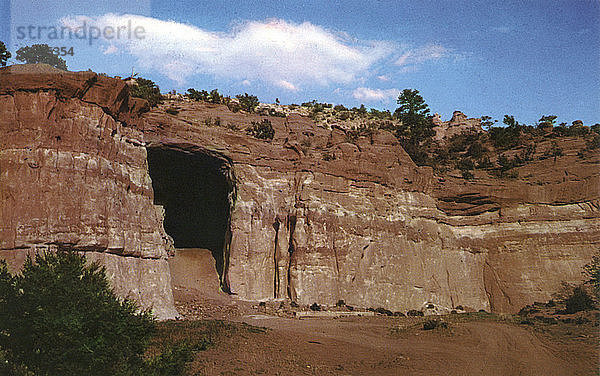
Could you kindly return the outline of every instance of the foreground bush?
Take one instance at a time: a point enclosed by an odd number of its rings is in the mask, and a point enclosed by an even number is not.
[[[154,322],[148,312],[137,313],[135,305],[127,300],[120,301],[110,289],[104,269],[95,264],[86,266],[85,257],[68,251],[55,254],[48,253],[37,257],[34,261],[28,257],[21,275],[12,276],[8,273],[5,261],[0,264],[0,347],[4,353],[6,373],[15,374],[27,370],[25,374],[46,375],[130,375],[139,373],[145,366],[143,354],[154,331]]]

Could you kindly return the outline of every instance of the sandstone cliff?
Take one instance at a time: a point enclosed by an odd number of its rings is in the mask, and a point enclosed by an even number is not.
[[[27,253],[64,248],[86,251],[89,258],[103,262],[118,294],[130,297],[153,309],[158,318],[175,317],[165,246],[167,237],[162,228],[162,218],[152,202],[152,187],[148,172],[143,134],[134,127],[139,110],[145,106],[144,101],[129,99],[125,83],[89,72],[71,73],[49,70],[45,67],[17,66],[0,69],[0,254],[14,270],[22,266]]]
[[[581,281],[581,268],[600,245],[599,158],[580,160],[574,150],[582,140],[568,140],[568,150],[555,162],[548,158],[520,167],[521,180],[498,179],[482,175],[469,182],[457,176],[436,176],[430,168],[417,167],[388,131],[353,135],[342,129],[317,126],[308,118],[297,115],[270,118],[276,134],[271,142],[251,138],[242,130],[265,116],[232,113],[224,106],[195,102],[170,101],[140,116],[143,104],[129,98],[123,82],[89,73],[37,74],[18,75],[0,72],[0,164],[1,210],[0,249],[5,258],[22,258],[26,251],[50,247],[68,247],[89,252],[107,263],[117,289],[157,308],[166,316],[173,315],[169,276],[166,261],[169,239],[163,228],[162,206],[166,209],[165,224],[214,229],[221,239],[213,240],[208,233],[197,237],[171,233],[176,244],[194,248],[209,240],[224,289],[246,299],[290,298],[300,303],[333,304],[342,298],[349,305],[405,310],[431,303],[444,307],[461,306],[512,313],[531,301],[549,299],[562,282]],[[212,206],[196,206],[192,190],[203,191],[204,200],[219,202]],[[176,160],[193,167],[179,170]],[[175,106],[174,116],[164,111]]]
[[[270,118],[276,133],[272,142],[254,139],[239,131],[262,117],[230,113],[225,107],[197,102],[170,102],[145,115],[144,134],[148,145],[157,148],[173,148],[196,153],[215,153],[228,160],[235,177],[236,199],[231,208],[230,236],[224,281],[234,293],[248,299],[290,298],[306,305],[315,302],[333,304],[340,299],[357,306],[382,306],[394,310],[418,308],[429,302],[445,307],[461,306],[512,313],[530,301],[549,299],[562,283],[581,281],[581,268],[600,244],[598,198],[598,155],[583,161],[574,154],[584,141],[580,139],[565,140],[568,152],[555,162],[551,159],[538,160],[520,168],[521,180],[510,180],[478,175],[472,182],[457,176],[435,177],[430,168],[416,167],[389,132],[371,133],[356,138],[339,129],[316,126],[310,119],[296,115]],[[171,105],[180,111],[174,116],[164,112]],[[538,147],[540,155],[550,145],[549,140]]]

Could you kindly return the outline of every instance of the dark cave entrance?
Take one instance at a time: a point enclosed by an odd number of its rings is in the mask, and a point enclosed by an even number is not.
[[[233,202],[235,188],[232,177],[231,162],[223,157],[202,152],[160,148],[147,148],[149,172],[154,192],[154,204],[163,206],[165,210],[164,229],[173,239],[175,248],[209,249],[213,257],[221,289],[228,293],[227,271],[229,258],[230,226],[230,213]]]

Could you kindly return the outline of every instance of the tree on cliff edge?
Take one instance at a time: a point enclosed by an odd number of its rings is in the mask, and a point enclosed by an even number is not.
[[[130,92],[131,96],[146,99],[151,107],[158,105],[162,100],[162,96],[160,92],[160,88],[151,80],[140,77],[135,79],[135,84],[130,87]]]
[[[6,45],[1,41],[0,42],[0,66],[4,67],[5,66],[8,59],[12,56],[10,52],[6,49]]]
[[[404,89],[397,99],[399,106],[394,113],[394,117],[402,123],[396,128],[396,136],[405,150],[411,157],[416,164],[421,165],[426,163],[427,158],[427,154],[421,146],[434,135],[433,129],[434,125],[429,114],[429,109],[422,96],[420,95],[418,90],[408,89]]]
[[[402,93],[398,96],[397,103],[401,106],[396,109],[394,116],[403,123],[398,128],[398,135],[404,137],[408,137],[417,141],[423,141],[425,138],[430,137],[434,134],[433,129],[433,124],[429,116],[429,109],[422,96],[420,95],[418,90],[408,89],[404,89]]]
[[[16,59],[27,64],[45,63],[62,70],[67,70],[66,61],[52,52],[52,48],[46,44],[33,44],[35,45],[22,47],[17,50]]]

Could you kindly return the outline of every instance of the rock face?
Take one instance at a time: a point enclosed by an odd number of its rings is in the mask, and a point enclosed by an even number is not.
[[[584,141],[573,138],[561,158],[540,160],[520,168],[520,180],[502,180],[478,175],[472,182],[453,176],[436,177],[430,168],[417,167],[389,132],[366,133],[357,137],[341,129],[326,129],[301,116],[270,117],[276,136],[271,142],[248,137],[243,129],[266,117],[231,112],[224,106],[195,102],[170,101],[141,116],[142,104],[128,98],[123,82],[86,73],[70,73],[54,76],[29,74],[21,76],[0,74],[0,132],[2,140],[0,152],[1,221],[0,245],[3,255],[17,265],[27,250],[48,247],[69,247],[86,251],[112,266],[113,281],[124,295],[129,291],[147,306],[161,307],[164,316],[173,315],[166,249],[170,245],[162,224],[162,208],[155,207],[155,192],[168,191],[168,184],[194,186],[216,182],[199,170],[186,173],[181,179],[152,175],[163,156],[202,157],[203,164],[222,174],[227,188],[214,189],[214,199],[229,203],[225,211],[195,210],[189,216],[223,216],[222,246],[212,249],[222,286],[242,298],[255,300],[289,298],[299,303],[335,304],[340,298],[350,305],[398,310],[418,309],[429,303],[444,308],[459,306],[512,313],[531,301],[549,299],[562,283],[581,281],[581,269],[600,245],[599,158],[578,160],[575,148]],[[181,215],[191,203],[181,202],[177,208],[166,206],[166,216]],[[206,248],[204,244],[188,244],[187,247]],[[176,115],[164,112],[174,106]],[[174,235],[175,245],[183,240]]]
[[[441,120],[439,114],[435,114],[432,120],[435,126],[434,129],[435,133],[434,138],[439,141],[448,139],[455,135],[466,132],[482,132],[481,123],[481,119],[477,118],[468,118],[465,114],[460,111],[454,111],[451,120],[445,122]]]
[[[118,294],[136,299],[146,307],[152,307],[159,318],[175,317],[165,243],[167,238],[162,226],[162,218],[152,203],[152,188],[149,176],[142,133],[132,126],[145,102],[130,99],[125,84],[118,80],[102,77],[90,72],[74,73],[47,72],[49,68],[25,66],[0,69],[0,255],[15,269],[21,266],[27,253],[65,248],[87,252],[88,258],[103,262]]]
[[[331,130],[316,126],[308,118],[291,115],[286,118],[270,118],[276,133],[272,142],[253,139],[242,132],[228,129],[232,125],[242,129],[259,120],[260,116],[233,114],[223,106],[174,101],[145,115],[144,134],[147,145],[204,153],[214,153],[230,161],[234,172],[237,196],[232,208],[225,281],[233,292],[244,298],[258,300],[287,297],[303,304],[319,303],[333,304],[341,298],[351,305],[405,310],[424,306],[428,302],[444,307],[461,306],[512,313],[533,300],[547,300],[565,282],[581,281],[581,269],[600,244],[600,229],[598,203],[598,156],[582,162],[575,155],[583,140],[570,140],[568,152],[556,162],[551,159],[537,161],[520,169],[521,180],[504,180],[482,177],[469,182],[457,176],[435,177],[430,169],[416,167],[390,133],[383,132],[352,138],[339,129]],[[164,108],[174,105],[181,111],[175,116],[166,114]],[[540,156],[550,146],[549,142],[538,147]],[[218,118],[221,127],[206,127]]]

